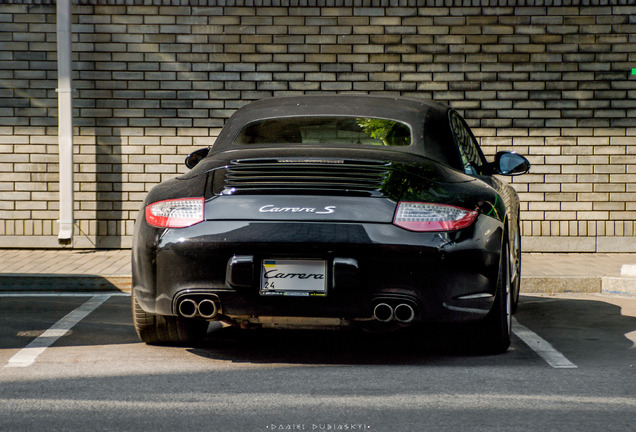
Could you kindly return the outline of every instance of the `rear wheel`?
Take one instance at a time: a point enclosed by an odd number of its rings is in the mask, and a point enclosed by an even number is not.
[[[510,344],[511,334],[512,308],[512,294],[510,276],[510,257],[508,244],[504,243],[500,257],[500,262],[495,303],[482,325],[483,347],[487,352],[495,354],[506,352]]]
[[[156,315],[145,312],[140,306],[135,297],[133,291],[132,298],[132,306],[134,327],[140,339],[147,344],[156,345],[186,345],[195,343],[201,340],[206,333],[208,326],[208,322],[194,319],[188,319],[176,316],[170,316]]]
[[[517,309],[520,292],[521,282],[521,237],[519,224],[518,224],[514,240],[514,244],[510,251],[511,257],[511,273],[510,280],[511,278],[512,301],[512,314],[515,314]]]

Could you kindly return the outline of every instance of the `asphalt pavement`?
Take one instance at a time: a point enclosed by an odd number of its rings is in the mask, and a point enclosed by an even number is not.
[[[0,293],[0,431],[27,432],[43,429],[50,431],[169,431],[244,432],[307,431],[424,432],[558,431],[563,432],[633,431],[636,418],[636,297],[589,294],[522,294],[510,349],[502,355],[485,355],[471,348],[473,339],[461,329],[433,327],[412,332],[375,333],[319,331],[245,330],[215,327],[199,345],[182,347],[148,346],[139,341],[132,325],[129,295],[122,293]]]
[[[122,249],[115,250],[37,249],[0,249],[0,291],[89,291],[118,291],[129,292],[131,287],[131,275],[130,250]],[[564,253],[524,253],[522,260],[522,293],[604,293],[636,296],[636,254]]]
[[[601,430],[632,431],[636,420],[636,290],[613,296],[608,290],[617,287],[634,287],[636,254],[525,254],[523,258],[523,291],[514,321],[511,348],[503,355],[484,355],[462,329],[433,327],[410,332],[384,334],[356,332],[245,331],[213,324],[201,344],[185,347],[148,346],[139,341],[132,324],[130,304],[130,251],[34,250],[0,250],[0,431],[28,432],[46,426],[47,431],[197,430],[225,432],[319,431],[360,430],[368,432],[403,431],[516,431],[520,430],[590,432]]]

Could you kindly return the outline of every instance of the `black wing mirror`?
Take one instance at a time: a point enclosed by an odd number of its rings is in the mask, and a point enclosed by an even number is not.
[[[495,161],[492,165],[494,173],[509,176],[513,176],[525,174],[529,171],[531,164],[525,157],[515,152],[502,151],[495,154]]]
[[[209,148],[202,148],[204,149],[199,149],[193,152],[186,157],[185,161],[185,165],[190,169],[194,168],[201,160],[207,156],[209,152]]]

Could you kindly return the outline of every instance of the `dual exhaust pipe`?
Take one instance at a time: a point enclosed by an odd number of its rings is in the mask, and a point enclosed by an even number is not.
[[[387,323],[395,320],[400,323],[407,324],[413,322],[416,314],[414,308],[409,304],[405,303],[401,303],[394,307],[387,303],[382,302],[376,305],[373,312],[373,317],[378,321]]]
[[[394,307],[387,303],[381,302],[374,307],[373,314],[373,318],[378,321],[387,323],[394,320],[400,323],[407,324],[414,321],[416,314],[415,309],[409,303],[400,303]],[[178,313],[185,318],[191,318],[200,317],[206,319],[214,319],[218,314],[220,309],[218,303],[208,298],[197,301],[191,298],[185,298],[178,303]]]
[[[191,318],[200,317],[206,319],[213,319],[219,312],[219,307],[217,303],[211,299],[205,298],[197,302],[196,300],[189,298],[185,298],[178,304],[178,311],[180,315],[186,318]]]

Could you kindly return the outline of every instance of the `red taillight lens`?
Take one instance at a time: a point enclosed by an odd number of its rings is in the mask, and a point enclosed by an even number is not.
[[[145,216],[147,223],[153,226],[163,228],[182,228],[190,226],[203,221],[204,219],[204,198],[193,198],[175,199],[156,202],[145,207]]]
[[[411,231],[424,232],[447,231],[457,230],[467,227],[473,223],[477,217],[477,212],[453,206],[438,204],[411,202],[399,202],[393,223],[400,227]]]

